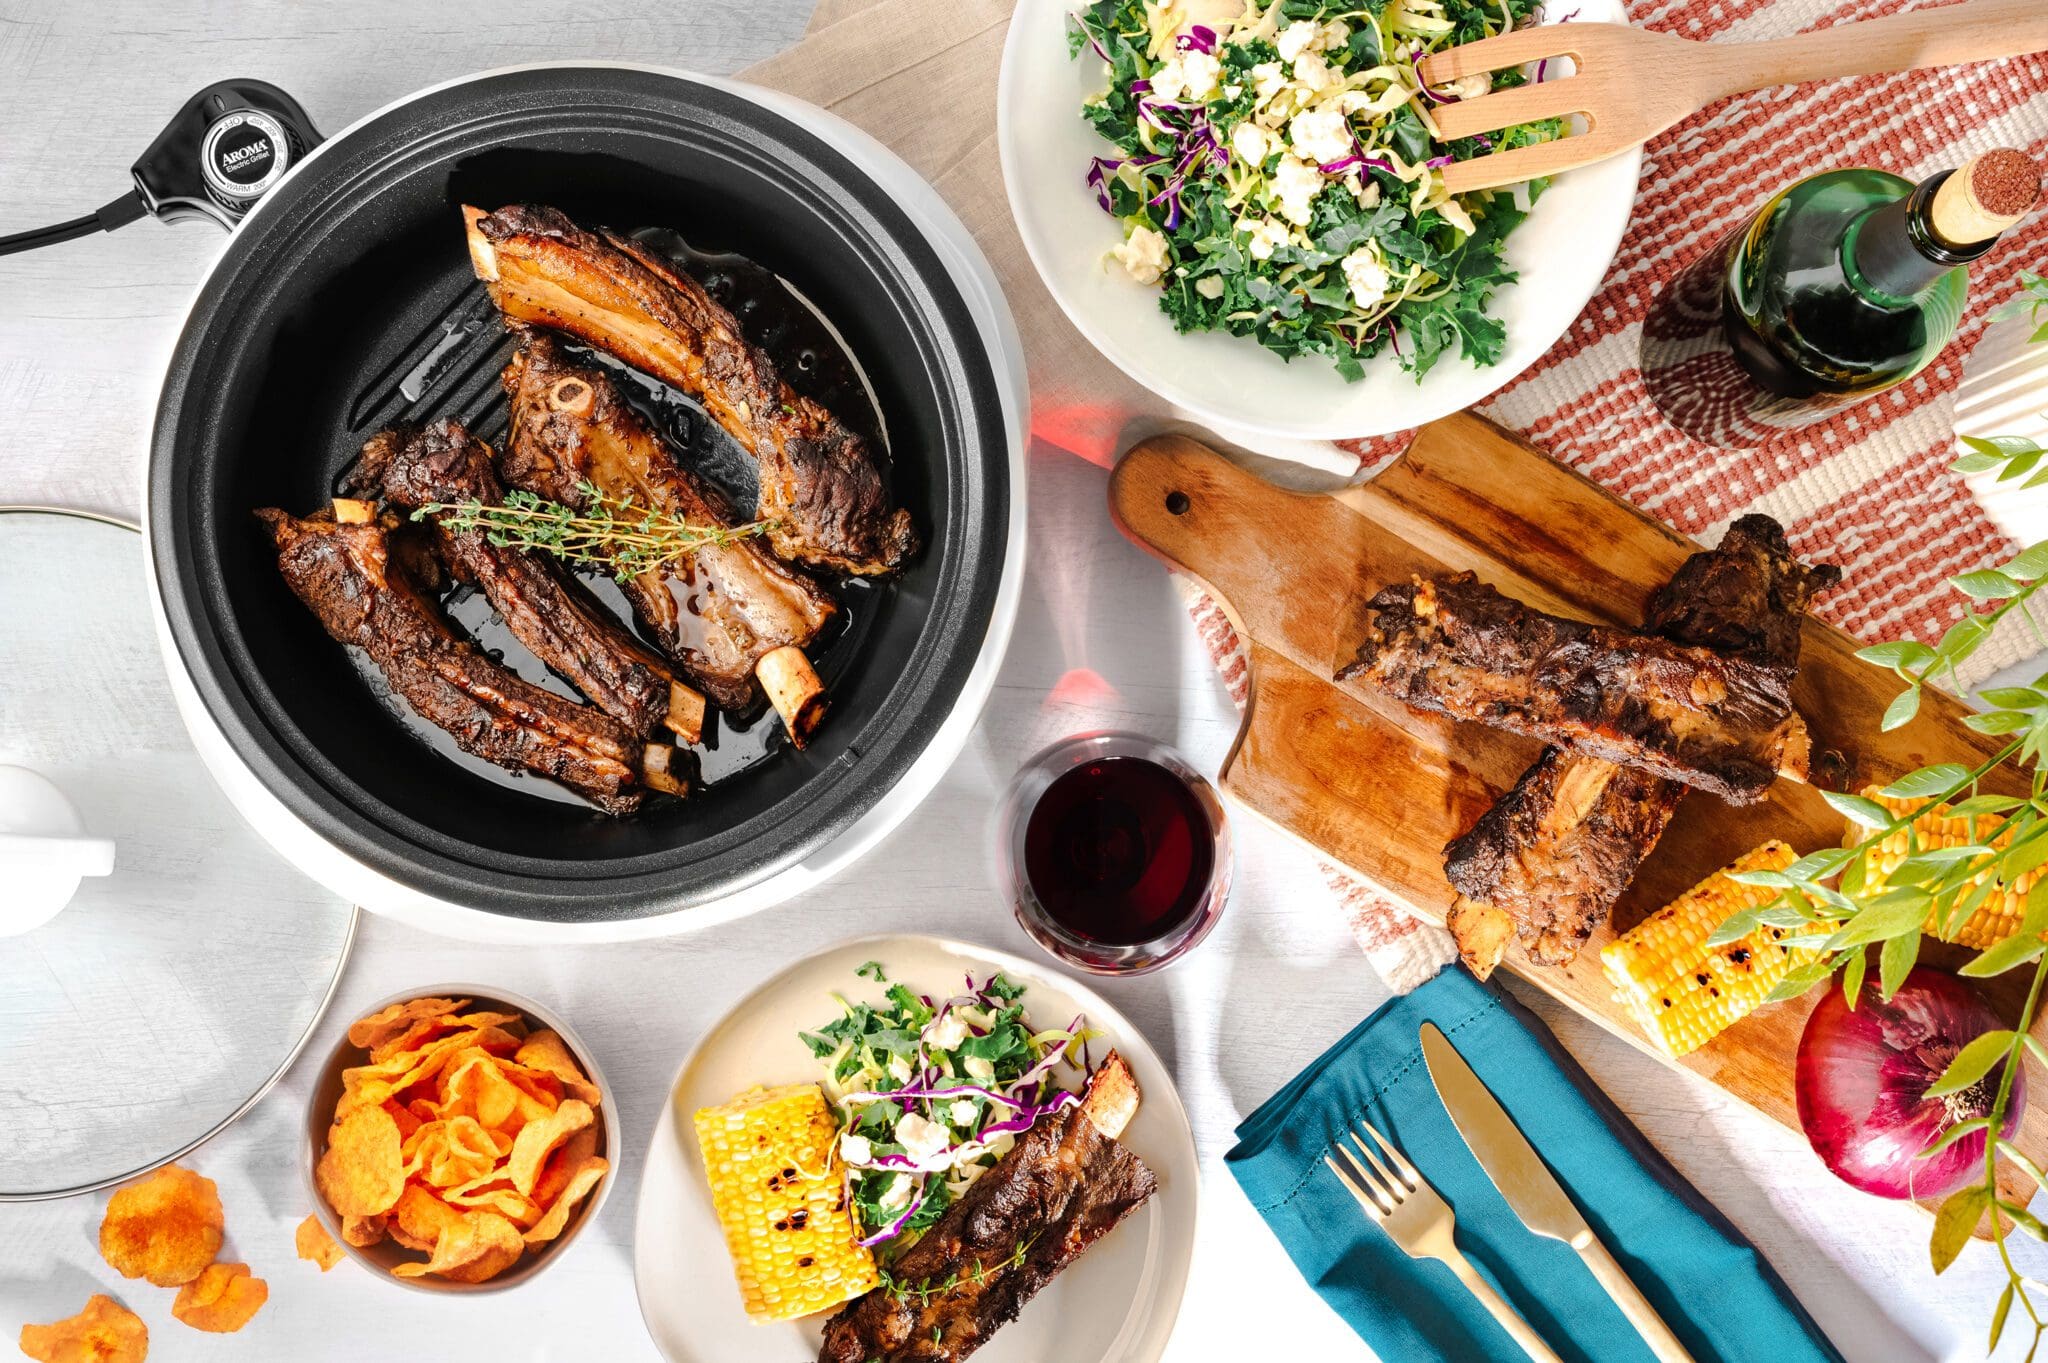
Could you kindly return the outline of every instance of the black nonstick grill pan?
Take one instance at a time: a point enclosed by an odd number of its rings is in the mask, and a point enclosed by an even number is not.
[[[971,673],[1008,630],[997,603],[1015,563],[1011,443],[1000,376],[974,305],[927,230],[858,164],[794,118],[720,83],[631,68],[559,66],[495,73],[426,92],[337,135],[295,168],[239,227],[198,295],[170,363],[152,439],[148,516],[154,577],[173,654],[211,725],[264,790],[332,849],[418,897],[519,918],[577,925],[663,915],[728,899],[815,854],[889,797],[958,706]],[[494,441],[506,428],[498,377],[511,343],[469,270],[458,209],[461,204],[544,203],[614,229],[670,229],[703,253],[738,252],[806,300],[856,361],[887,449],[895,498],[910,509],[927,547],[897,579],[846,589],[848,624],[815,659],[834,696],[830,719],[801,753],[738,721],[703,758],[710,783],[684,800],[658,800],[629,818],[607,818],[530,780],[482,770],[436,745],[287,591],[251,510],[264,505],[310,513],[334,495],[367,434],[392,420],[457,416]],[[729,487],[746,470],[720,463],[717,432],[680,414],[668,429]]]

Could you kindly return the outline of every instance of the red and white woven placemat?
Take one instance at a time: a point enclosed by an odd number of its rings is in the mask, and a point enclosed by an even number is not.
[[[2015,552],[1951,473],[1953,396],[1966,358],[1995,307],[2014,292],[2017,269],[2048,267],[2048,214],[2037,214],[1972,268],[1972,302],[1959,336],[1933,365],[1902,387],[1762,449],[1730,452],[1694,442],[1663,421],[1647,398],[1637,365],[1641,322],[1652,299],[1678,268],[1722,239],[1768,194],[1800,175],[1841,165],[1874,165],[1917,180],[1995,146],[2015,146],[2048,158],[2048,56],[1767,91],[1726,101],[1649,144],[1631,224],[1601,290],[1555,349],[1478,410],[1628,501],[1709,544],[1730,520],[1756,510],[1778,518],[1803,557],[1840,564],[1846,580],[1820,607],[1822,616],[1863,639],[1937,638],[1968,605],[1946,579]],[[1769,38],[1924,6],[1901,0],[1713,0],[1629,5],[1633,22],[1693,38],[1726,42]],[[1405,993],[1456,956],[1447,934],[1414,920],[1346,872],[1325,868],[1354,933],[1390,987]],[[1240,705],[1245,694],[1243,649],[1220,610],[1190,589],[1189,610]],[[2039,650],[2021,621],[1982,649],[1963,679],[1972,683]],[[1375,469],[1406,446],[1401,435],[1357,444],[1363,470]]]

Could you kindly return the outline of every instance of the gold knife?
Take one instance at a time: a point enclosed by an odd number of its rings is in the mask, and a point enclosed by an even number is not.
[[[1528,1231],[1564,1242],[1574,1249],[1661,1363],[1695,1363],[1690,1355],[1604,1246],[1538,1154],[1473,1070],[1435,1025],[1425,1022],[1420,1029],[1421,1047],[1436,1090],[1455,1125],[1479,1163]]]

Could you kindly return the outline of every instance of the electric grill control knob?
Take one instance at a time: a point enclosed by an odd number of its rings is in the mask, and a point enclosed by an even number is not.
[[[132,168],[136,187],[147,211],[164,220],[204,217],[230,229],[322,139],[302,107],[278,87],[249,78],[218,82],[192,97]]]

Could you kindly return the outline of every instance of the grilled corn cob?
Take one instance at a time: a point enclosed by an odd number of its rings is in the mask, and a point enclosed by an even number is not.
[[[2024,873],[2011,885],[1993,885],[1983,902],[1952,935],[1943,935],[1940,919],[1994,876],[1988,868],[1975,875],[1960,892],[1931,914],[1922,931],[1976,950],[1987,949],[2012,935],[2023,922],[2029,892],[2045,872],[2041,867]],[[1912,840],[1920,851],[1973,844],[2000,822],[1996,817],[1958,818],[1950,815],[1946,803],[1917,818],[1911,826]],[[1909,856],[1909,830],[1903,828],[1885,837],[1869,858],[1869,868],[1861,893],[1866,898],[1885,890],[1890,874]],[[1925,802],[1884,796],[1874,785],[1861,792],[1896,818]],[[1858,846],[1867,832],[1851,821],[1845,832],[1844,846]],[[2002,834],[1991,845],[2002,850],[2010,843],[2010,835]]]
[[[837,1148],[837,1126],[819,1086],[806,1084],[750,1090],[724,1106],[701,1109],[693,1116],[715,1209],[724,1233],[748,1315],[757,1321],[787,1320],[829,1309],[873,1289],[880,1282],[870,1252],[858,1245]]]
[[[1603,970],[1644,1031],[1667,1054],[1676,1058],[1700,1047],[1754,1010],[1792,969],[1815,958],[1814,951],[1779,945],[1785,929],[1763,926],[1736,942],[1708,948],[1706,939],[1732,914],[1770,902],[1777,891],[1735,883],[1727,877],[1738,872],[1785,869],[1797,858],[1791,847],[1773,839],[1697,885],[1601,950]]]

